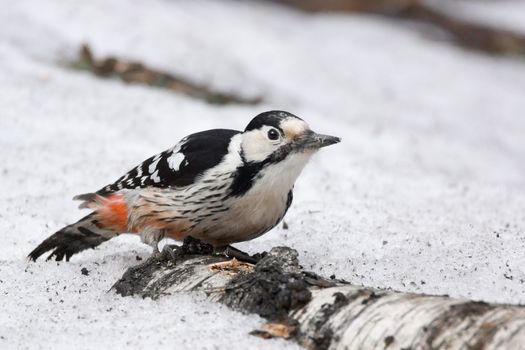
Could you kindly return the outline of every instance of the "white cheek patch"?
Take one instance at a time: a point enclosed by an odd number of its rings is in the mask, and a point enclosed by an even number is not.
[[[261,130],[253,130],[243,134],[242,144],[242,148],[244,156],[247,161],[252,161],[257,162],[262,161],[268,157],[274,150],[275,146],[267,140],[266,132]]]
[[[185,159],[183,154],[181,153],[173,153],[167,160],[169,166],[172,170],[177,171],[179,170],[180,166]]]
[[[293,140],[298,136],[310,129],[307,123],[297,118],[287,118],[282,120],[279,126],[284,131],[284,140],[281,139],[273,141],[268,138],[268,131],[273,127],[269,126],[264,126],[263,128],[246,132],[242,134],[242,148],[244,157],[247,161],[258,162],[265,160],[280,147],[284,144]]]

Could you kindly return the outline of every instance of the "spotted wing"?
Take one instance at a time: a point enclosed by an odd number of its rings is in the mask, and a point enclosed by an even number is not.
[[[227,153],[229,144],[232,137],[240,132],[235,130],[221,129],[214,129],[193,134],[184,138],[174,147],[147,159],[114,182],[98,191],[97,194],[104,196],[125,189],[131,189],[147,187],[157,187],[161,188],[186,186],[194,183],[197,177],[207,170],[219,164]]]

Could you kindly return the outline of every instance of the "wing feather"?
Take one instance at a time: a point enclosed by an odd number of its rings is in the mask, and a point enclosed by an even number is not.
[[[113,183],[102,188],[94,194],[87,194],[76,196],[75,199],[89,202],[95,195],[106,196],[124,189],[132,189],[150,187],[166,188],[171,187],[182,187],[190,185],[205,171],[219,164],[227,153],[229,144],[233,136],[241,132],[227,129],[214,129],[193,134],[186,137],[173,147],[147,159],[132,169]]]

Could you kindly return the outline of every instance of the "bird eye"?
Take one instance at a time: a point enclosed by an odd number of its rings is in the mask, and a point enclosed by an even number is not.
[[[270,129],[268,132],[268,138],[271,140],[278,140],[280,135],[279,136],[279,132],[275,129]]]

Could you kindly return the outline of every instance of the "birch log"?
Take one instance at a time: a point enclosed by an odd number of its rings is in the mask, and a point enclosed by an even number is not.
[[[255,265],[239,263],[232,267],[224,257],[185,254],[178,256],[175,261],[165,258],[150,259],[142,264],[129,269],[113,287],[116,292],[124,296],[134,295],[156,299],[180,292],[204,292],[209,300],[223,303],[236,310],[248,313],[255,313],[269,320],[264,329],[253,333],[264,336],[281,336],[294,340],[309,349],[525,349],[525,308],[520,306],[490,304],[441,296],[432,296],[381,290],[351,285],[344,281],[328,279],[304,270],[299,264],[297,251],[286,247],[276,247]]]

